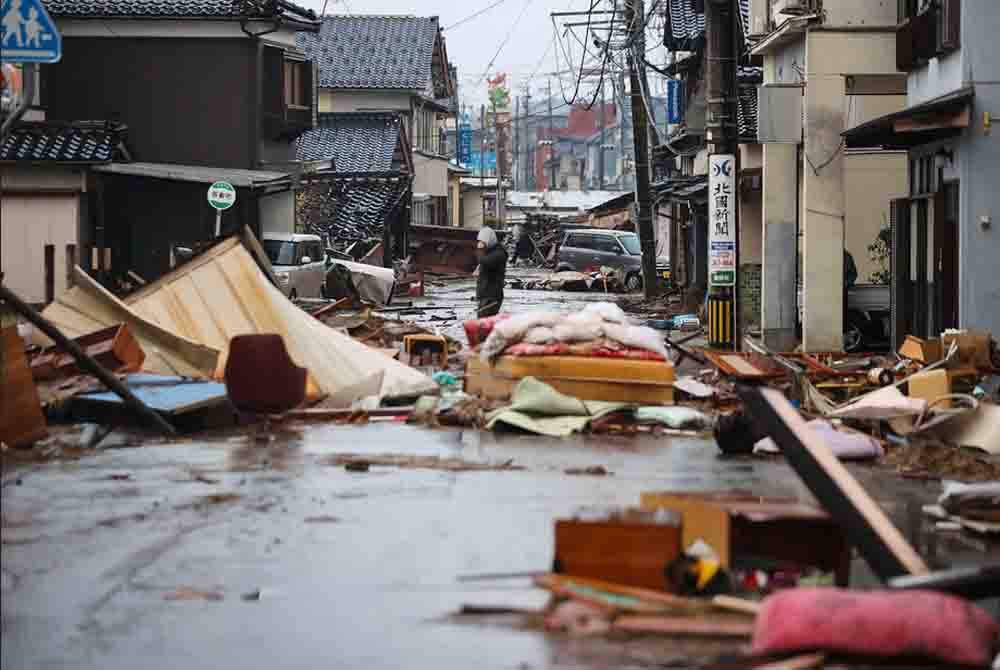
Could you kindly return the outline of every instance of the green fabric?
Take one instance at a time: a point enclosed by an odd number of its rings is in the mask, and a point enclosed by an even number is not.
[[[533,377],[526,377],[515,388],[510,406],[494,411],[487,416],[487,428],[492,430],[499,424],[515,427],[536,434],[554,437],[565,437],[585,429],[592,420],[631,407],[625,403],[585,401],[560,393],[550,386]]]

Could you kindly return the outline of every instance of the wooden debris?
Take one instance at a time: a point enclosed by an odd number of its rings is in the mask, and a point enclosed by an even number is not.
[[[754,626],[752,622],[736,620],[726,620],[715,617],[708,619],[692,617],[660,617],[638,616],[622,616],[612,623],[612,629],[625,632],[708,637],[733,637],[748,638],[753,635]]]
[[[454,472],[475,471],[518,471],[526,469],[521,466],[514,465],[513,459],[496,463],[476,463],[457,458],[444,458],[437,456],[423,456],[392,454],[338,454],[333,456],[321,459],[320,463],[324,465],[345,466],[359,465],[396,467],[404,469],[428,469]]]
[[[0,442],[12,447],[28,445],[47,436],[46,422],[40,407],[39,396],[25,357],[23,343],[14,325],[0,331],[0,349],[2,356],[0,363],[0,392],[4,401],[0,404]]]
[[[745,388],[740,392],[756,419],[766,426],[773,439],[780,446],[788,461],[826,510],[838,521],[854,544],[878,576],[887,579],[905,574],[926,574],[928,569],[922,558],[906,540],[881,509],[826,446],[809,430],[799,412],[778,392],[770,389]]]

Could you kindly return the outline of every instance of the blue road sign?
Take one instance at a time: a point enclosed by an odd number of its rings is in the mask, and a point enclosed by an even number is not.
[[[0,4],[0,24],[2,28],[0,35],[0,55],[3,61],[15,63],[54,63],[60,60],[62,53],[61,35],[40,0],[3,0]]]
[[[684,114],[683,101],[683,83],[678,80],[671,79],[666,82],[668,86],[667,91],[668,95],[667,100],[667,120],[669,124],[677,124],[682,122]]]
[[[458,162],[461,164],[467,164],[471,161],[472,145],[472,129],[470,125],[464,123],[459,126],[458,147]]]

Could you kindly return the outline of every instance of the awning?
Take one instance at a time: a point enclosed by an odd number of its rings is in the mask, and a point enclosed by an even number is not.
[[[707,175],[690,176],[678,177],[654,184],[652,187],[660,199],[666,200],[689,201],[699,202],[707,198],[708,182]]]
[[[108,174],[132,176],[209,184],[219,181],[227,181],[235,187],[252,189],[278,186],[291,187],[291,177],[289,173],[263,170],[250,170],[203,166],[196,166],[162,163],[135,162],[137,163],[117,163],[95,168],[96,172]]]
[[[882,147],[896,149],[904,149],[956,136],[971,124],[971,103],[975,93],[974,87],[967,87],[904,110],[878,118],[846,131],[842,134],[848,148]]]

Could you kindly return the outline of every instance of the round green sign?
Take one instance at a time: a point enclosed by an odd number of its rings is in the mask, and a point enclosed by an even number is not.
[[[236,200],[236,190],[230,183],[223,181],[217,181],[210,186],[207,193],[207,198],[210,206],[217,210],[224,210],[228,209],[234,205]]]

